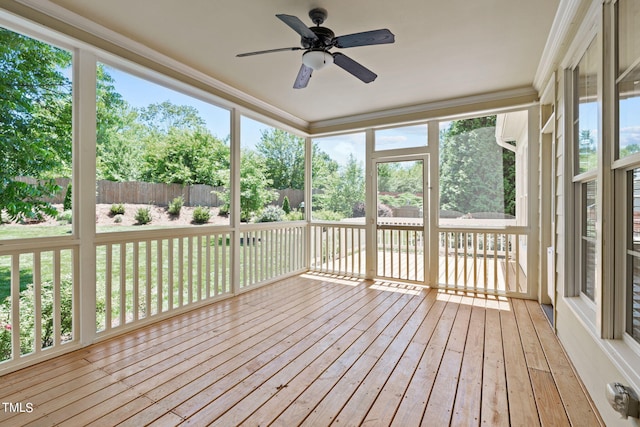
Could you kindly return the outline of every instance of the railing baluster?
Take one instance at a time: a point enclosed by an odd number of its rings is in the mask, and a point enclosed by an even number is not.
[[[498,243],[499,245],[498,238],[498,233],[493,233],[493,280],[494,286],[493,284],[494,289],[499,290],[500,288],[498,281]]]
[[[484,290],[486,291],[488,287],[488,280],[487,261],[487,232],[483,233],[483,268],[484,286]]]
[[[107,244],[106,248],[105,275],[105,329],[109,331],[112,327],[112,274],[113,270],[112,261],[112,244]]]
[[[127,297],[126,288],[126,242],[123,242],[118,245],[120,254],[119,259],[119,303],[119,324],[123,326],[126,322],[127,309],[126,308],[126,295]]]
[[[181,307],[185,304],[184,301],[184,292],[185,294],[184,281],[184,237],[180,237],[178,240],[178,291],[179,307]]]
[[[42,272],[41,270],[42,252],[36,250],[33,254],[33,275],[34,297],[34,351],[37,353],[42,350],[42,302],[41,298],[42,292]]]
[[[520,266],[519,249],[519,236],[517,235],[512,235],[514,240],[515,240],[515,259],[514,268],[516,285],[515,290],[516,292],[520,292],[520,277],[519,270]]]
[[[20,348],[20,332],[21,328],[20,309],[20,254],[14,254],[11,258],[11,327],[12,349],[12,359],[17,360],[20,356],[21,353]]]
[[[227,282],[230,281],[229,276],[227,273],[227,253],[230,248],[231,238],[231,233],[227,233],[223,235],[222,265],[223,266],[222,271],[222,282],[224,285],[224,289],[225,293],[230,291],[231,289],[230,283]]]
[[[53,279],[53,320],[54,342],[54,346],[59,346],[61,343],[62,333],[61,329],[62,323],[61,306],[61,288],[62,284],[61,265],[61,250],[58,248],[53,251],[53,268],[54,272]]]
[[[511,291],[510,277],[509,270],[509,235],[505,233],[504,235],[503,233],[504,245],[504,251],[505,273],[506,271],[505,278],[505,288],[507,291]]]
[[[163,264],[164,266],[163,257],[163,241],[164,240],[160,239],[155,240],[156,246],[156,258],[155,262],[156,270],[156,304],[157,306],[156,313],[163,313],[163,296],[164,292],[163,287]]]

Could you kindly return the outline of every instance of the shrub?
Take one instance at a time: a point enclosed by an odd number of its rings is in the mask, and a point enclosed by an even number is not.
[[[72,211],[70,210],[65,210],[65,211],[59,214],[57,218],[58,220],[59,221],[64,223],[71,224],[72,222]]]
[[[268,222],[273,222],[282,221],[285,215],[285,211],[281,208],[273,205],[270,205],[265,207],[255,219],[255,222],[261,223]]]
[[[173,216],[179,216],[182,208],[184,204],[184,197],[180,196],[175,198],[169,203],[168,209],[168,213]]]
[[[295,221],[304,220],[304,216],[303,212],[295,210],[294,210],[287,214],[286,213],[285,219],[289,221]]]
[[[194,209],[193,214],[193,222],[197,224],[204,224],[208,222],[211,216],[210,210],[207,207],[199,206]]]
[[[125,213],[125,209],[124,204],[112,204],[110,209],[110,213],[112,216],[120,214],[121,215]]]
[[[67,189],[63,202],[63,209],[64,211],[68,211],[72,209],[72,185],[70,182],[67,187]]]
[[[145,207],[147,208],[140,208],[136,211],[135,218],[138,224],[141,225],[147,224],[151,222],[152,220],[151,215],[151,211],[149,207]]]
[[[35,334],[35,320],[33,314],[35,310],[34,284],[29,284],[26,289],[20,292],[19,316],[20,320],[20,353],[25,354],[34,352]],[[53,314],[54,296],[54,285],[50,282],[42,282],[39,296],[41,311],[41,348],[53,346],[54,338],[54,318]],[[72,312],[73,300],[72,295],[73,289],[71,277],[64,277],[60,285],[60,326],[59,333],[63,341],[71,339],[73,317]],[[11,300],[8,296],[0,305],[0,361],[11,359],[11,331],[16,325],[11,324]]]
[[[343,219],[345,217],[341,213],[328,210],[320,210],[318,211],[314,211],[313,214],[314,219],[318,220],[327,221],[339,221]]]
[[[290,201],[289,200],[287,196],[285,196],[283,200],[282,210],[287,214],[291,213]]]

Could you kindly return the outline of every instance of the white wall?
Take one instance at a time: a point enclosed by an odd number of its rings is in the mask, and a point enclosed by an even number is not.
[[[574,210],[571,151],[572,139],[572,103],[568,71],[584,46],[585,39],[592,36],[595,30],[601,32],[605,29],[603,8],[613,8],[612,4],[598,0],[577,0],[581,5],[575,8],[576,15],[572,21],[573,28],[565,33],[566,37],[560,44],[565,46],[564,51],[559,51],[554,74],[544,83],[543,87],[552,87],[555,93],[553,97],[555,116],[555,160],[554,194],[541,194],[541,197],[555,197],[555,226],[554,235],[556,272],[555,270],[556,292],[555,323],[557,334],[566,351],[607,426],[640,426],[640,420],[631,418],[624,420],[611,407],[605,397],[605,384],[616,381],[631,386],[640,394],[640,384],[638,373],[640,369],[640,354],[633,351],[616,351],[626,347],[622,339],[604,339],[605,333],[603,327],[606,323],[606,312],[601,303],[593,305],[584,302],[574,291],[577,280],[574,270],[580,261],[574,249],[574,223],[576,214]],[[613,277],[600,276],[600,287],[614,286]],[[611,241],[614,237],[607,235],[606,239]],[[602,235],[599,242],[602,247]]]

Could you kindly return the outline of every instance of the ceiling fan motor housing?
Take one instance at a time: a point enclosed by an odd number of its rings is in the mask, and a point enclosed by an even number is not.
[[[315,27],[308,27],[318,38],[315,40],[303,37],[301,39],[301,44],[303,48],[308,49],[326,49],[332,47],[335,36],[334,32],[328,28],[319,26]]]

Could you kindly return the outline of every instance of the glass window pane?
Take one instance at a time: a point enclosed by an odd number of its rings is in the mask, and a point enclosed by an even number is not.
[[[624,79],[618,83],[619,115],[619,157],[622,158],[629,155],[640,152],[640,64],[632,73],[626,75]]]
[[[230,125],[230,112],[226,110],[99,62],[97,69],[97,232],[122,231],[143,225],[147,228],[185,226],[201,224],[228,224],[229,220],[223,209],[223,195],[229,181],[230,149],[229,145]]]
[[[398,128],[388,129],[376,130],[375,135],[375,151],[387,150],[408,148],[419,147],[427,147],[427,125],[417,125],[415,126],[407,126]]]
[[[377,224],[421,225],[423,221],[423,161],[398,161],[398,162],[377,163]]]
[[[640,342],[640,167],[628,172],[629,182],[632,190],[629,192],[630,200],[628,200],[628,253],[627,260],[630,267],[627,280],[627,288],[628,286],[626,309],[627,315],[626,330],[634,339]]]
[[[364,223],[365,219],[365,133],[359,133],[353,134],[314,139],[312,147],[312,176],[313,206],[312,219],[322,221],[339,221],[352,218],[354,222]]]
[[[598,79],[600,64],[600,54],[598,40],[594,39],[574,71],[576,92],[575,124],[575,143],[578,163],[576,173],[583,173],[597,168],[597,157],[599,142],[599,114],[598,91]]]
[[[526,225],[526,199],[527,112],[519,112],[441,123],[440,128],[440,157],[439,162],[440,184],[439,188],[440,202],[439,225],[471,225],[475,226],[516,225]]]
[[[596,230],[597,216],[597,207],[596,203],[597,191],[597,186],[596,181],[590,181],[582,185],[582,271],[581,290],[587,297],[593,300],[595,296],[596,270],[596,240],[597,234]]]
[[[304,216],[304,173],[305,139],[282,130],[272,127],[246,117],[241,117],[241,170],[240,187],[241,221],[246,222],[269,222],[291,220],[302,220]]]
[[[0,27],[0,80],[3,84],[0,107],[0,239],[12,239],[49,236],[63,236],[71,233],[72,191],[70,184],[72,169],[72,56],[70,52]]]

